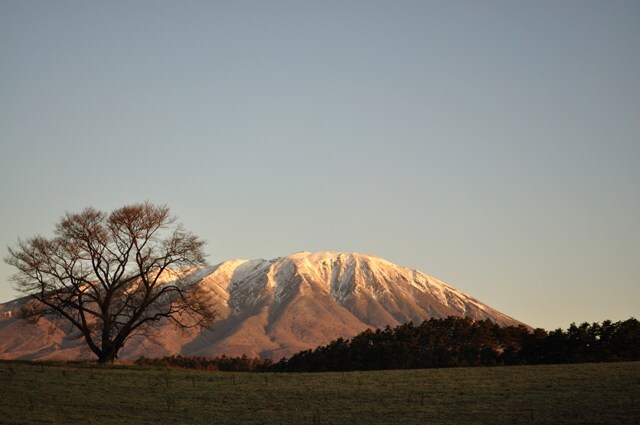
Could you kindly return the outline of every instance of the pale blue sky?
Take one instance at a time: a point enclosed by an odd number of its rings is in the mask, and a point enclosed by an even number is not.
[[[0,6],[0,242],[3,252],[20,237],[50,234],[60,215],[89,206],[110,210],[131,202],[167,203],[187,227],[207,240],[211,264],[234,258],[271,258],[299,251],[350,251],[375,254],[400,265],[420,269],[526,323],[550,329],[584,321],[622,320],[640,313],[640,1],[225,1],[0,1]],[[16,297],[8,282],[11,267],[0,264],[0,302]]]

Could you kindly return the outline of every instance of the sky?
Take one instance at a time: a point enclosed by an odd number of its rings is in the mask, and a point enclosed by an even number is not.
[[[342,251],[376,255],[399,265],[419,269],[532,326],[553,329],[576,323],[640,318],[640,2],[634,1],[293,1],[74,1],[0,0],[0,248],[3,259],[19,239],[37,235],[52,236],[54,225],[65,212],[78,212],[88,205],[106,211],[137,202],[165,203],[186,227],[206,240],[211,265],[234,258],[276,258],[300,251]],[[15,271],[3,261],[0,265],[0,303],[17,297],[9,278]]]

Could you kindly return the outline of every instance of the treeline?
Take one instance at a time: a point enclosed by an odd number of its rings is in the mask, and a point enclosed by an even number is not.
[[[240,372],[261,372],[268,371],[272,365],[271,359],[250,358],[245,355],[241,357],[228,357],[224,355],[215,358],[197,357],[184,357],[180,355],[158,358],[151,358],[141,357],[135,361],[136,365],[144,366],[163,367],[171,367],[200,370],[213,371]]]
[[[559,329],[552,331],[537,329],[531,332],[524,326],[512,326],[502,327],[489,320],[474,321],[470,318],[451,317],[442,319],[430,319],[419,325],[412,323],[374,331],[369,329],[351,339],[340,338],[316,349],[303,351],[268,367],[272,371],[305,372],[402,369],[534,364],[551,364],[640,360],[640,322],[634,318],[624,321],[612,322],[573,324],[566,330]]]
[[[549,331],[538,329],[531,331],[523,326],[510,326],[502,327],[489,320],[474,321],[470,319],[452,316],[442,319],[430,318],[417,326],[412,322],[392,328],[373,330],[369,329],[350,339],[340,338],[316,349],[302,351],[278,362],[254,358],[221,356],[215,358],[174,356],[157,359],[140,358],[135,363],[139,365],[218,371],[255,372],[310,372],[401,369],[437,368],[467,366],[479,366],[629,361],[640,361],[640,322],[633,318],[624,321],[614,322],[571,324],[567,330],[560,329]]]

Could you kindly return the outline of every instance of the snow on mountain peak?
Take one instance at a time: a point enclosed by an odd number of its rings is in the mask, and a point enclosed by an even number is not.
[[[387,307],[399,308],[398,300],[411,304],[410,300],[417,297],[428,298],[454,313],[460,315],[471,315],[477,318],[482,318],[496,315],[498,321],[514,321],[473,298],[434,278],[416,270],[400,267],[377,256],[354,253],[332,252],[308,252],[304,251],[269,260],[235,260],[223,263],[213,269],[218,273],[223,270],[228,283],[229,305],[235,313],[240,313],[244,307],[255,306],[259,300],[266,300],[271,295],[275,304],[285,302],[291,297],[311,291],[328,294],[335,303],[348,308],[357,300],[367,299],[367,302],[381,302]]]

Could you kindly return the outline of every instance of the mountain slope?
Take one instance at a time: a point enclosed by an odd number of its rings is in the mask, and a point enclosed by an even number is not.
[[[442,282],[416,270],[399,267],[378,257],[356,254],[324,252],[318,253],[303,252],[271,260],[234,260],[196,271],[190,276],[216,300],[220,316],[212,330],[181,332],[167,323],[160,325],[154,334],[132,338],[121,352],[120,358],[154,357],[174,354],[212,356],[225,354],[230,356],[245,355],[278,359],[304,349],[313,348],[339,337],[351,337],[365,329],[392,326],[411,321],[418,323],[431,317],[466,316],[476,319],[490,319],[502,325],[517,325],[521,323]],[[56,326],[44,319],[35,325],[15,317],[24,298],[0,306],[0,358],[48,359],[53,358],[93,358],[75,331]]]

